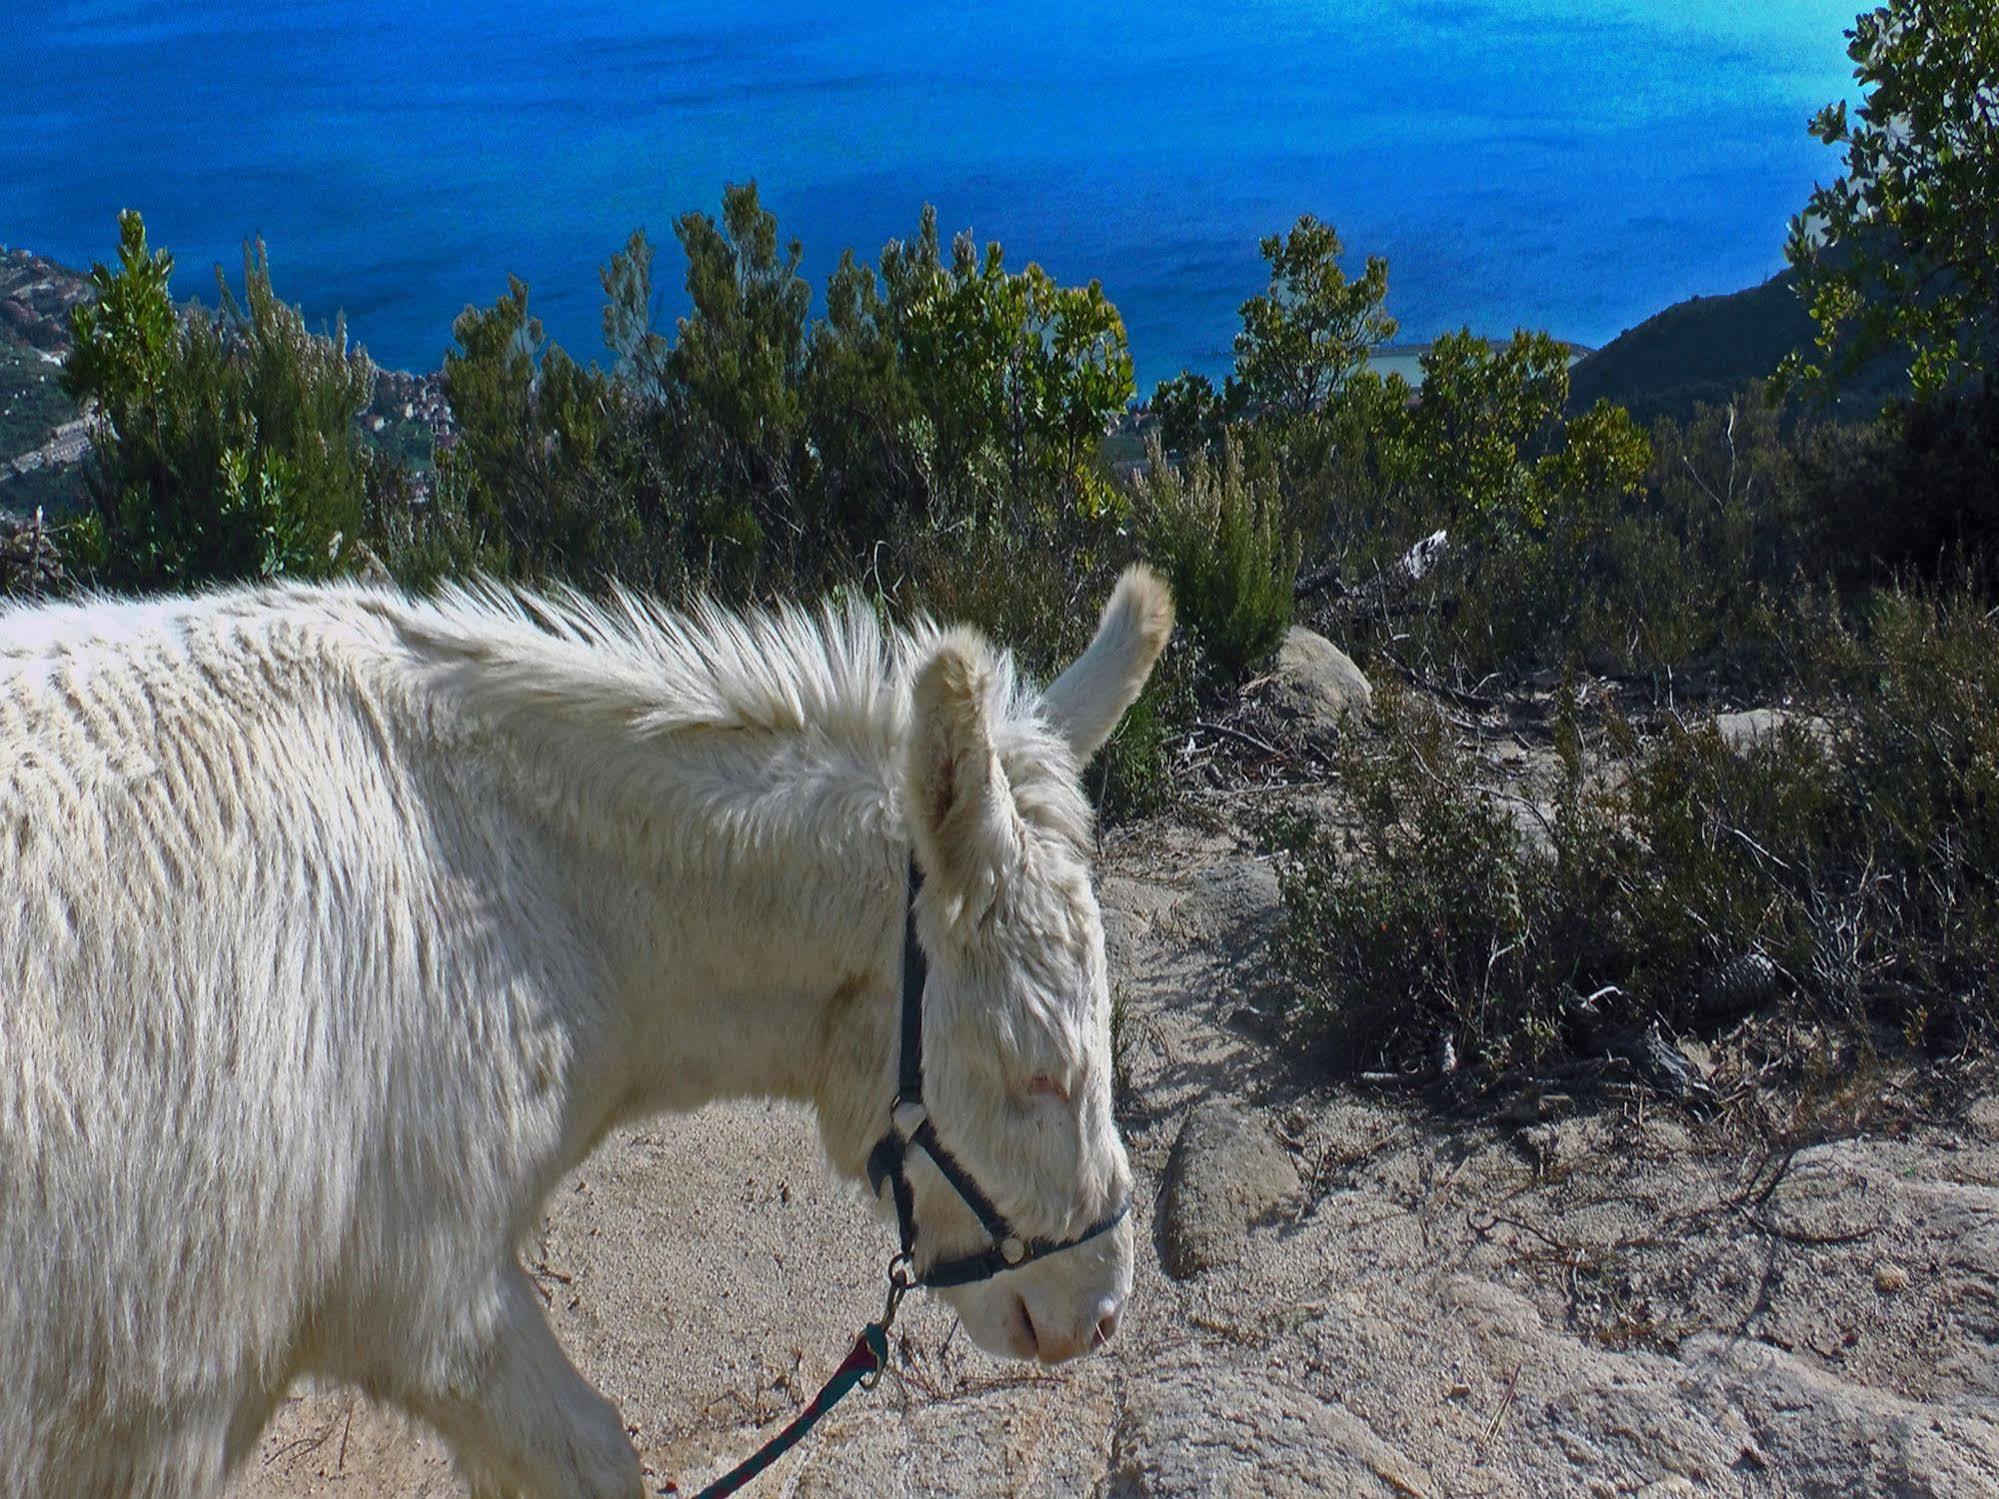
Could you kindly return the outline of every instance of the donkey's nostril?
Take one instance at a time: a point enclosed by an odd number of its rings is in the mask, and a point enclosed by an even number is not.
[[[1116,1331],[1119,1319],[1119,1311],[1114,1308],[1101,1316],[1096,1325],[1093,1337],[1093,1346],[1100,1347],[1107,1343]]]
[[[1026,1334],[1026,1345],[1022,1352],[1023,1356],[1040,1356],[1041,1348],[1041,1337],[1024,1298],[1016,1297],[1020,1323]]]

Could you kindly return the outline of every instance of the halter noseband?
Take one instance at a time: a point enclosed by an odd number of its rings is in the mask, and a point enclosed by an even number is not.
[[[866,1165],[871,1185],[878,1196],[884,1181],[892,1183],[901,1243],[899,1261],[902,1288],[921,1286],[936,1289],[976,1283],[1094,1239],[1116,1226],[1129,1213],[1130,1198],[1075,1237],[1064,1240],[1026,1238],[1019,1234],[958,1161],[941,1144],[922,1097],[922,1013],[927,964],[915,931],[915,902],[923,880],[913,860],[910,866],[903,958],[898,1089],[890,1108],[890,1128],[871,1152]],[[906,1164],[910,1149],[921,1149],[980,1221],[993,1243],[986,1250],[934,1263],[920,1275],[913,1274],[917,1228]]]

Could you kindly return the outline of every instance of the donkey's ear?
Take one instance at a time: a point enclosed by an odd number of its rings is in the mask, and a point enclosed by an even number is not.
[[[955,906],[976,916],[990,907],[1001,879],[1020,849],[1020,830],[1011,792],[994,747],[990,704],[996,670],[991,648],[978,632],[964,627],[943,634],[915,676],[906,784],[907,815],[921,868]]]
[[[1042,711],[1052,727],[1065,738],[1079,763],[1086,763],[1108,738],[1144,686],[1171,633],[1174,620],[1173,600],[1165,584],[1147,566],[1135,565],[1125,570],[1102,614],[1096,634],[1086,651],[1047,688],[1041,699]]]

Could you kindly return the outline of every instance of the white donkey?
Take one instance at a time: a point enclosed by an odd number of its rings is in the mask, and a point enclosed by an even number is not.
[[[1108,1337],[1132,1281],[1132,1228],[1101,1229],[1129,1195],[1129,1166],[1111,1117],[1107,982],[1078,773],[1140,690],[1171,629],[1171,600],[1149,572],[1124,576],[1086,653],[1038,696],[972,631],[884,635],[865,612],[740,617],[460,592],[429,603],[354,587],[253,589],[188,599],[16,609],[0,622],[0,1495],[174,1498],[212,1493],[300,1373],[346,1380],[434,1425],[477,1495],[638,1499],[642,1477],[618,1416],[565,1359],[514,1256],[553,1185],[622,1120],[720,1098],[769,1094],[813,1103],[833,1167],[859,1178],[898,1088],[898,1001],[911,856],[926,876],[913,925],[929,961],[923,1075],[934,1136],[1040,1257],[946,1292],[975,1342],[1001,1353],[1059,1361]],[[909,1151],[918,1268],[992,1249],[991,1232],[920,1150]]]

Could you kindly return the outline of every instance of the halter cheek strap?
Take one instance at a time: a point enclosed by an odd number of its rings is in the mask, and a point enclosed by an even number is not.
[[[907,1291],[917,1286],[942,1288],[979,1282],[1094,1238],[1113,1228],[1129,1212],[1129,1199],[1075,1238],[1060,1241],[1022,1238],[981,1188],[940,1143],[922,1100],[922,1003],[927,967],[915,933],[914,902],[922,881],[912,860],[905,931],[898,1091],[890,1109],[890,1128],[870,1154],[867,1171],[877,1194],[885,1181],[893,1186],[902,1249],[889,1268],[889,1289],[881,1319],[867,1325],[824,1389],[795,1419],[754,1454],[700,1492],[695,1499],[720,1499],[735,1494],[798,1442],[853,1387],[871,1388],[888,1365],[887,1332]],[[986,1250],[933,1264],[919,1276],[914,1273],[917,1230],[906,1168],[910,1150],[922,1150],[973,1211],[993,1241]]]
[[[903,955],[898,1089],[890,1109],[890,1128],[870,1153],[867,1166],[870,1182],[877,1195],[885,1182],[892,1186],[901,1243],[900,1263],[914,1269],[917,1233],[912,1192],[907,1175],[908,1155],[914,1149],[924,1153],[980,1221],[992,1243],[985,1250],[931,1264],[921,1275],[909,1275],[906,1285],[942,1288],[976,1283],[1093,1239],[1115,1227],[1129,1213],[1130,1199],[1074,1237],[1062,1241],[1021,1236],[961,1164],[941,1144],[922,1097],[922,1014],[927,965],[915,928],[915,900],[921,888],[921,874],[911,860]]]

